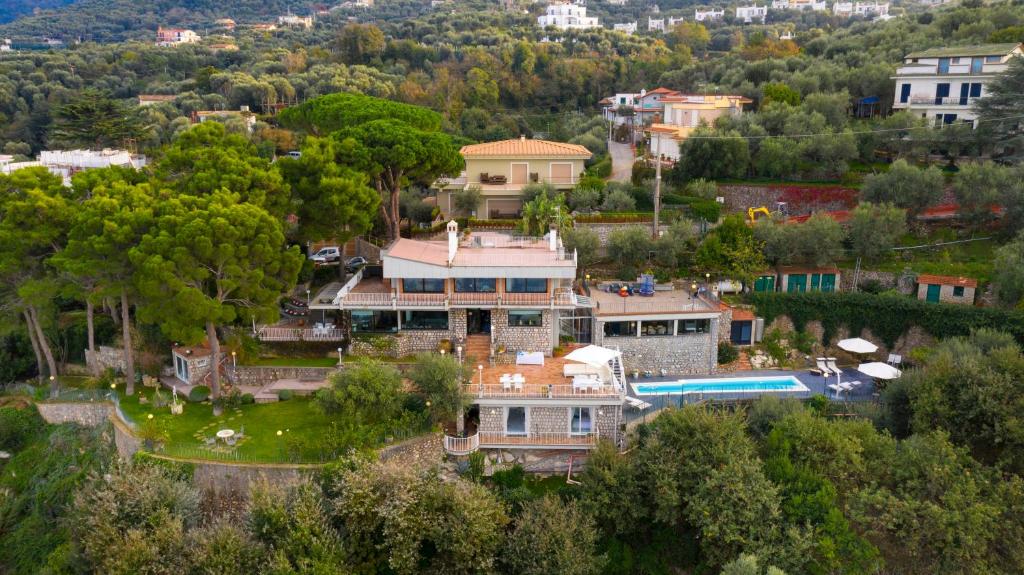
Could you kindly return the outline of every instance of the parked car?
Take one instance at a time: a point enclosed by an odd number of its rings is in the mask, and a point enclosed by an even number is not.
[[[369,262],[363,257],[359,256],[356,256],[351,258],[346,262],[345,267],[347,272],[353,273],[363,266]]]
[[[339,262],[341,259],[341,252],[339,247],[335,246],[325,246],[308,257],[317,265],[335,262]]]

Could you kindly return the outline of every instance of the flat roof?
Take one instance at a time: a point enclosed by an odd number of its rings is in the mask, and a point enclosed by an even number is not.
[[[1004,56],[1010,53],[1019,47],[1021,43],[996,43],[971,46],[933,48],[926,50],[907,54],[904,58],[954,57],[961,57],[997,55]]]
[[[663,291],[655,291],[653,296],[632,295],[624,297],[618,294],[595,289],[591,289],[590,297],[596,304],[594,312],[596,316],[653,315],[665,315],[691,313],[716,313],[720,311],[718,306],[714,306],[702,299],[692,297],[688,291],[681,289],[675,289]]]
[[[470,235],[468,239],[461,239],[451,267],[564,267],[575,268],[576,262],[565,254],[564,249],[551,250],[547,239],[514,236],[492,232],[477,232]],[[420,240],[400,238],[391,245],[383,255],[394,258],[439,266],[448,266],[448,241]]]

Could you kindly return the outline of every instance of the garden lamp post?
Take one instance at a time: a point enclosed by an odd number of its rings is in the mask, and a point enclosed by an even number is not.
[[[339,368],[342,364],[343,350],[340,346],[338,349],[337,347],[338,359],[338,364]]]
[[[482,372],[483,368],[482,364],[479,364],[477,370],[478,368],[479,378],[479,385],[480,391],[482,394],[483,390],[483,376]]]
[[[307,288],[305,291],[306,291],[307,299],[307,310],[309,309],[310,301],[310,289]]]
[[[457,354],[457,358],[460,364],[461,362],[462,364],[462,353],[463,349],[461,345],[460,345],[456,347]]]

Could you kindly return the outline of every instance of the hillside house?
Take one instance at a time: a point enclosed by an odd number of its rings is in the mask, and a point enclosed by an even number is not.
[[[956,304],[973,305],[978,284],[977,279],[954,276],[945,276],[926,274],[920,274],[917,279],[917,299],[929,302],[955,303]]]
[[[179,28],[168,28],[158,27],[156,35],[156,46],[165,47],[169,47],[186,44],[198,43],[202,38],[192,30]]]

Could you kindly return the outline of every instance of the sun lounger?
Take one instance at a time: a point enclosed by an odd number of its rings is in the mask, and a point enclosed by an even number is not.
[[[834,374],[832,370],[831,370],[826,363],[826,358],[816,358],[816,366],[822,373],[826,378]]]
[[[842,371],[836,364],[836,358],[826,358],[826,365],[833,373],[837,375],[842,373]]]
[[[639,410],[644,410],[651,407],[651,404],[640,399],[627,396],[623,400],[630,406]]]

